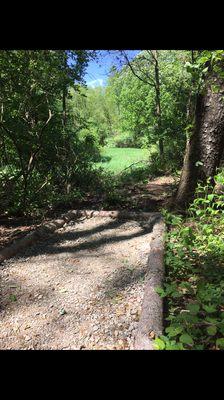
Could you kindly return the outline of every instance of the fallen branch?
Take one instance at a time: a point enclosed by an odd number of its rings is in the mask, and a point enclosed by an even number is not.
[[[162,218],[154,225],[152,240],[150,246],[150,251],[148,261],[148,274],[146,280],[145,290],[143,300],[142,309],[134,345],[136,350],[154,350],[153,339],[157,336],[163,335],[163,300],[156,291],[156,287],[161,287],[164,277],[164,241],[165,225]]]

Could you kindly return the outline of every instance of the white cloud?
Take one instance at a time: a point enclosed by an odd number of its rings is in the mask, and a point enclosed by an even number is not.
[[[98,79],[91,81],[87,82],[87,85],[92,87],[93,88],[97,87],[98,86],[103,86],[103,79]]]

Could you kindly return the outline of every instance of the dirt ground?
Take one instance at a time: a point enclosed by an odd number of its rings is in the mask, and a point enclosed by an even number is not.
[[[131,202],[135,207],[135,208],[150,212],[157,211],[163,207],[165,207],[167,202],[173,194],[173,190],[175,189],[176,185],[175,179],[171,176],[162,176],[148,181],[148,183],[144,184],[139,183],[133,186],[133,184],[128,191],[128,196]]]
[[[145,184],[139,183],[123,189],[121,195],[124,191],[127,201],[127,205],[122,205],[121,209],[131,209],[139,211],[146,211],[150,212],[159,211],[161,208],[166,206],[166,203],[172,195],[175,184],[175,179],[171,176],[161,176],[149,181]],[[19,217],[10,217],[4,216],[0,216],[0,250],[9,245],[14,241],[22,237],[33,230],[43,222],[43,220],[39,219]],[[89,200],[81,201],[70,205],[67,209],[87,209],[85,208],[104,209],[103,199],[97,197],[95,200],[91,195]],[[44,218],[45,222],[57,217],[65,211],[64,204],[61,208],[57,209]],[[120,209],[119,208],[117,203],[116,206],[112,205],[111,209]],[[106,208],[110,209],[110,208],[107,204]]]
[[[134,339],[140,313],[144,290],[144,282],[147,271],[147,263],[153,226],[153,221],[115,220],[111,218],[94,218],[88,219],[84,218],[71,222],[48,238],[31,247],[16,257],[2,263],[0,267],[1,278],[0,317],[0,349],[133,349]]]
[[[24,236],[35,229],[39,224],[40,226],[41,221],[28,220],[24,218],[17,218],[13,217],[15,218],[0,218],[0,250],[4,248],[5,246],[10,245],[13,241],[18,239]]]

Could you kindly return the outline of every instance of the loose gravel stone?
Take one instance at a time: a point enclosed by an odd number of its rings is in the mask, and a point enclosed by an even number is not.
[[[152,228],[146,221],[116,220],[107,217],[103,218],[94,217],[70,222],[51,236],[24,251],[24,253],[2,263],[0,268],[1,274],[0,333],[0,349],[105,349],[133,349],[135,335],[139,319],[144,291],[144,282],[147,271],[147,262],[150,249],[151,232]],[[30,343],[28,347],[26,342]]]

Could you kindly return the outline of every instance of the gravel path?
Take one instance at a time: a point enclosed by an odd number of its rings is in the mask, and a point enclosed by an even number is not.
[[[18,256],[4,262],[1,266],[0,339],[0,349],[133,349],[134,338],[141,310],[144,288],[144,281],[147,270],[147,263],[152,233],[152,223],[139,220],[115,220],[111,218],[94,218],[88,219],[84,218],[71,222],[51,236],[28,249]]]

